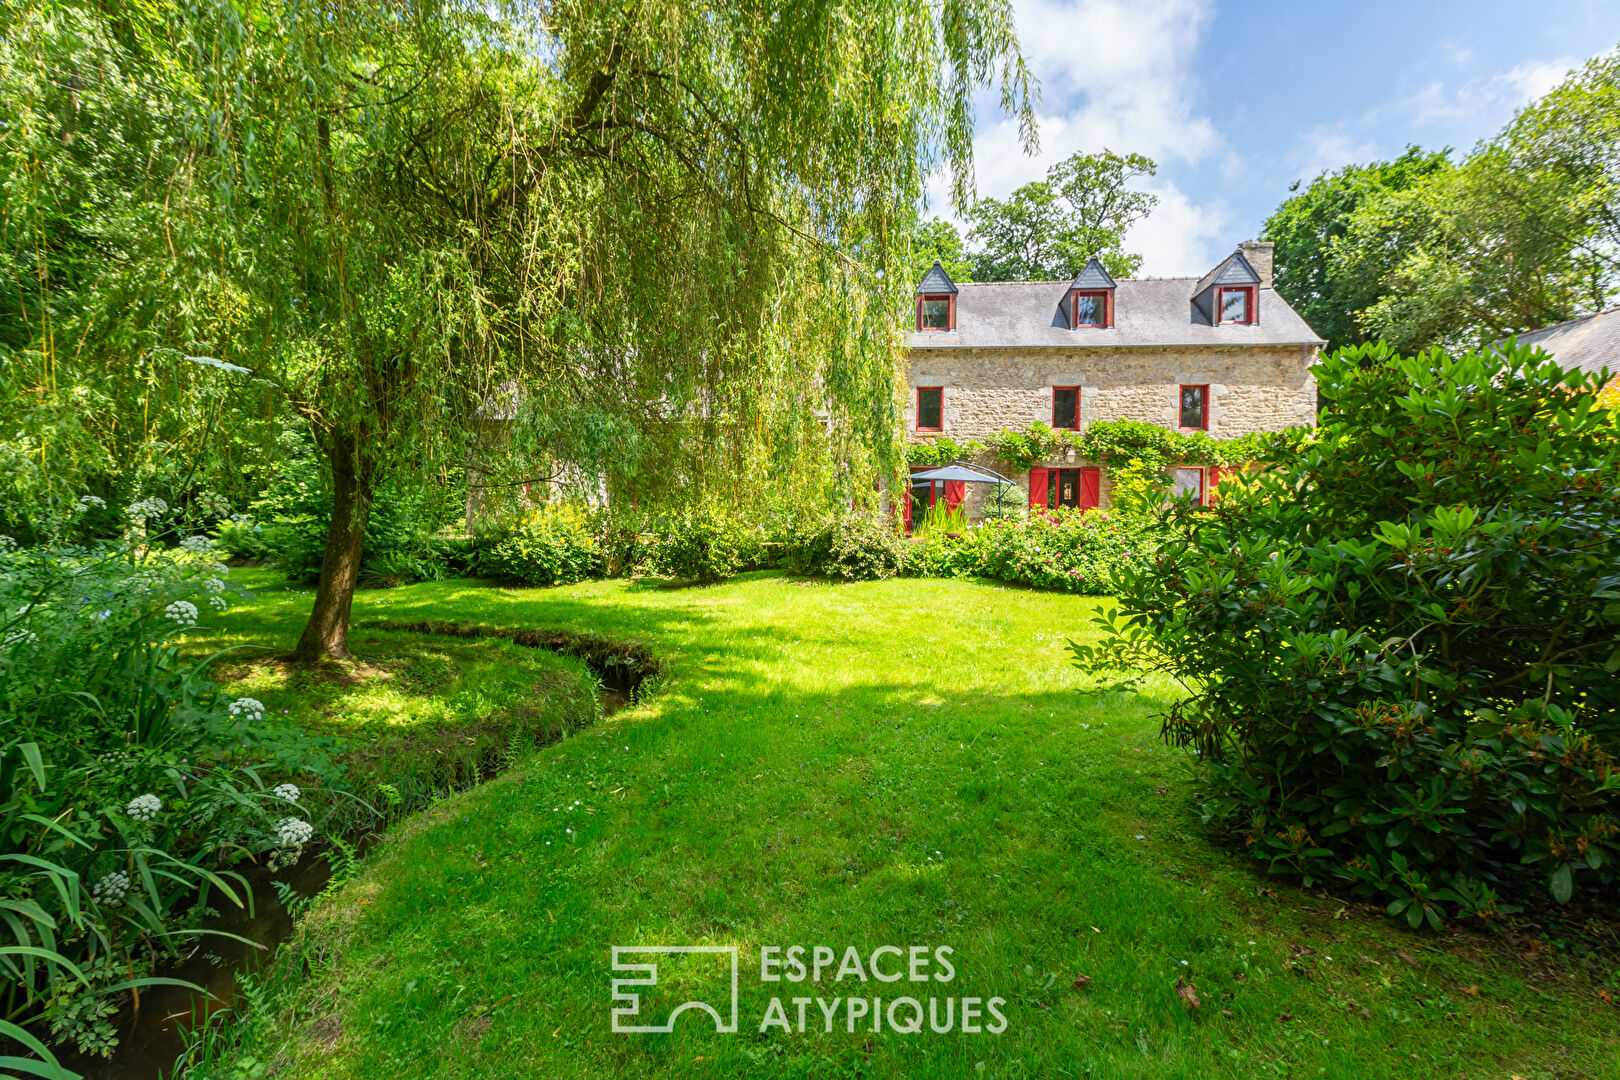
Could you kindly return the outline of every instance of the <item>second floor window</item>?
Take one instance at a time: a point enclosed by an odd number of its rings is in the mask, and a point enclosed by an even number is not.
[[[1089,292],[1075,291],[1072,298],[1072,312],[1071,327],[1076,328],[1104,328],[1108,326],[1107,293],[1101,291]]]
[[[1080,391],[1078,387],[1053,387],[1053,414],[1051,426],[1056,429],[1078,429]]]
[[[1179,415],[1181,428],[1205,430],[1208,426],[1208,385],[1183,385],[1179,387],[1180,400]]]
[[[918,300],[918,331],[948,331],[953,329],[953,301],[949,295],[931,296],[925,295]]]
[[[917,393],[916,429],[920,431],[938,431],[942,429],[942,409],[943,387],[919,387]]]
[[[1220,322],[1224,324],[1249,324],[1254,322],[1255,291],[1251,286],[1220,289],[1219,296]]]

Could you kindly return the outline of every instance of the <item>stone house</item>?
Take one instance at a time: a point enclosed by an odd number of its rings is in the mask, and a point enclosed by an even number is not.
[[[1317,394],[1310,368],[1323,341],[1272,287],[1272,244],[1248,241],[1202,277],[1112,279],[1094,257],[1072,281],[956,284],[937,262],[916,289],[915,325],[908,336],[906,428],[909,441],[982,439],[1004,429],[1025,430],[1034,421],[1077,431],[1096,420],[1133,419],[1225,438],[1313,422]],[[1015,473],[985,453],[977,461],[1019,482],[1020,496],[1032,506],[1107,507],[1111,484],[1100,463],[1063,457]],[[995,485],[915,482],[903,518],[941,499],[977,518]],[[1202,466],[1177,467],[1174,486],[1206,503],[1218,477]]]

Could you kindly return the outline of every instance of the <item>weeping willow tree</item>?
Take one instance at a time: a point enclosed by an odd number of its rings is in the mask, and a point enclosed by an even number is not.
[[[156,108],[116,130],[149,156],[135,176],[127,286],[155,310],[135,347],[87,332],[110,353],[205,355],[246,369],[309,422],[330,472],[335,502],[313,609],[296,654],[344,656],[368,508],[382,480],[461,458],[476,449],[476,416],[507,395],[521,402],[524,455],[605,463],[612,477],[645,476],[655,497],[702,497],[740,505],[766,477],[805,503],[845,496],[895,467],[899,313],[909,303],[905,247],[928,174],[945,168],[959,200],[971,191],[972,94],[992,86],[1033,143],[1031,82],[1018,49],[1008,0],[850,0],[822,3],[561,0],[507,5],[410,0],[206,2],[168,11],[161,30],[130,36],[131,15],[117,3],[61,5],[97,27]],[[133,40],[158,63],[131,64]]]

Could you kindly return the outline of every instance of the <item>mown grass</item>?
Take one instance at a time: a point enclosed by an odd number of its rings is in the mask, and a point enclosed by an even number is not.
[[[373,853],[363,874],[311,914],[301,947],[312,973],[258,1025],[243,1053],[274,1062],[277,1077],[1332,1077],[1606,1078],[1620,1076],[1619,1018],[1597,976],[1536,943],[1465,933],[1416,935],[1366,909],[1269,881],[1204,835],[1193,808],[1196,783],[1182,755],[1158,742],[1155,694],[1082,697],[1063,648],[1100,601],[962,581],[912,581],[823,586],[760,574],[722,586],[676,590],[623,580],[528,592],[453,581],[358,596],[356,646],[367,650],[366,619],[381,616],[572,628],[647,640],[671,665],[663,692],[521,761],[511,772],[403,822]],[[610,948],[654,943],[738,945],[742,954],[740,1032],[720,1035],[689,1013],[671,1035],[621,1035],[610,1031]],[[802,997],[892,996],[1006,998],[1004,1034],[873,1033],[868,1016],[849,1034],[843,1012],[830,1034],[812,1004],[807,1032],[757,1031],[771,996]],[[950,984],[761,984],[758,948],[791,945],[951,947],[957,976]],[[304,602],[269,593],[231,622],[287,648]],[[671,963],[650,1012],[705,973]],[[1197,986],[1199,1009],[1177,995],[1178,978]]]

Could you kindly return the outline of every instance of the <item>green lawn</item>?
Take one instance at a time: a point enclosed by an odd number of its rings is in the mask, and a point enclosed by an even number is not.
[[[507,774],[398,825],[354,882],[310,914],[303,954],[316,958],[312,977],[283,999],[250,1050],[287,1077],[987,1077],[1613,1078],[1620,1075],[1619,1014],[1577,965],[1474,935],[1419,936],[1352,906],[1268,880],[1211,844],[1198,825],[1185,759],[1157,741],[1154,697],[1081,697],[1063,649],[1099,601],[969,582],[916,580],[829,586],[758,574],[720,587],[677,589],[617,580],[549,590],[510,590],[457,581],[360,594],[355,644],[367,649],[366,619],[416,617],[586,630],[645,640],[671,664],[662,693],[519,761]],[[741,955],[739,1033],[717,1035],[707,1017],[686,1013],[671,1036],[611,1032],[610,948],[646,944],[737,945]],[[952,982],[761,983],[759,947],[820,944],[869,956],[879,945],[951,947]],[[830,1034],[815,1003],[800,1034],[793,998],[902,997],[1004,998],[1005,1032],[898,1034],[861,1016],[854,1034],[841,1001]],[[266,590],[226,626],[284,648],[292,643],[309,594]],[[713,963],[666,961],[644,1015],[714,987]],[[793,1032],[758,1030],[772,996],[781,996]],[[1201,1009],[1178,997],[1177,978],[1196,984]],[[274,585],[269,574],[244,572],[248,584]],[[508,649],[463,641],[457,649]]]

